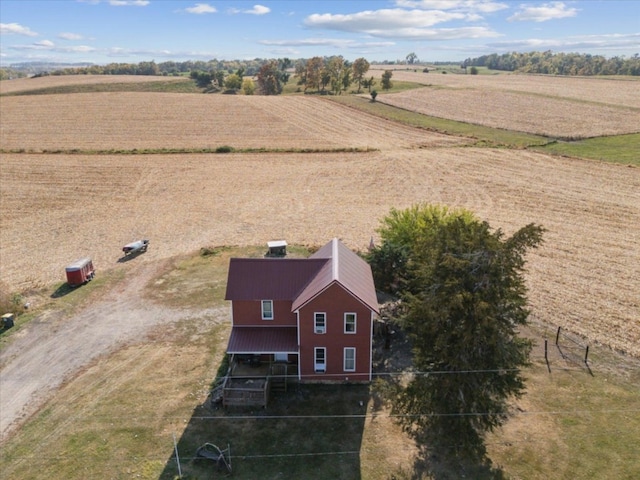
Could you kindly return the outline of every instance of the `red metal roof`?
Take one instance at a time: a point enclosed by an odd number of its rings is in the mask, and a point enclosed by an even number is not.
[[[278,353],[298,353],[297,327],[233,327],[227,349],[227,353],[234,354]]]
[[[261,258],[257,259],[245,258],[231,258],[225,300],[260,300],[264,299],[293,301],[299,293],[328,261],[327,259],[287,259]]]
[[[331,263],[327,265],[320,271],[297,297],[294,302],[292,307],[293,311],[298,309],[334,282],[339,284],[375,312],[379,311],[378,303],[371,268],[366,262],[337,239],[334,238],[308,259],[331,258]]]
[[[292,301],[292,311],[297,310],[333,283],[338,283],[372,310],[378,312],[378,303],[370,266],[361,258],[337,239],[333,239],[310,257],[306,259],[284,259],[261,258],[257,259],[231,258],[225,300],[258,300],[267,299]]]

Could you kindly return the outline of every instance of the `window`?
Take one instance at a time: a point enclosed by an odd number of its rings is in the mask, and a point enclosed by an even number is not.
[[[353,347],[345,347],[344,350],[344,372],[352,372],[356,370],[355,365],[355,359],[356,349]]]
[[[273,301],[271,300],[262,300],[262,319],[265,320],[273,320]]]
[[[326,313],[316,312],[314,315],[314,332],[317,334],[322,334],[326,333]]]
[[[347,334],[355,334],[356,332],[356,313],[345,313],[344,318],[344,333]]]
[[[326,370],[326,348],[322,347],[315,347],[314,350],[314,357],[315,373],[324,373]]]

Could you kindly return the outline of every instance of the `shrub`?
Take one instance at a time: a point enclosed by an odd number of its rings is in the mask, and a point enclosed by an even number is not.
[[[234,151],[233,147],[227,145],[223,145],[216,148],[215,151],[217,153],[230,153]]]

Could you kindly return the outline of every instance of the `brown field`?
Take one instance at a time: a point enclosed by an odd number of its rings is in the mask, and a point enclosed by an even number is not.
[[[203,403],[222,356],[229,325],[227,306],[211,308],[208,281],[211,266],[163,288],[183,266],[184,255],[215,245],[264,245],[269,240],[285,238],[290,244],[319,245],[336,235],[352,248],[364,251],[388,209],[426,202],[466,208],[508,234],[531,222],[546,226],[545,244],[528,255],[528,283],[533,323],[552,335],[558,325],[585,337],[589,343],[613,348],[640,358],[640,168],[557,157],[527,151],[470,147],[467,140],[416,130],[365,115],[315,97],[261,97],[118,93],[1,98],[0,146],[5,150],[62,150],[68,153],[4,153],[0,155],[0,280],[14,291],[22,291],[39,314],[31,323],[18,328],[0,352],[3,388],[0,430],[4,466],[9,476],[31,478],[121,477],[172,478],[172,432],[189,441],[189,428],[203,421],[189,418]],[[585,378],[607,383],[598,363],[607,348],[595,349],[596,377],[572,366],[564,375],[557,352],[552,360],[553,375],[548,375],[536,337],[536,386],[519,405],[522,413],[489,448],[516,478],[549,478],[546,472],[573,477],[570,465],[538,466],[570,449],[562,443],[565,425],[535,411],[585,410],[584,432],[591,429],[591,417],[601,407],[591,402]],[[415,448],[390,420],[374,417],[363,429],[361,461],[362,478],[385,478],[410,464]],[[99,272],[97,281],[62,298],[48,298],[64,280],[64,265],[84,255],[92,256]],[[184,149],[212,148],[221,145],[272,150],[264,153],[197,154],[72,154],[67,150]],[[143,237],[151,239],[150,251],[132,261],[120,264],[121,245]],[[572,398],[571,405],[544,403],[556,395],[557,382],[569,382],[560,399]],[[622,423],[630,411],[624,396],[615,405]],[[82,305],[74,312],[72,297],[87,293]],[[158,304],[148,297],[148,288],[167,301]],[[613,368],[628,374],[619,357]],[[521,454],[531,447],[539,451],[534,457]],[[326,153],[301,153],[300,149],[322,150]],[[371,151],[338,152],[357,148]]]
[[[569,99],[623,107],[640,108],[640,80],[636,77],[573,77],[530,75],[512,74],[503,72],[495,75],[469,75],[455,74],[425,73],[401,70],[394,70],[392,80],[412,82],[428,85],[454,89],[473,89],[485,91],[516,92],[553,97],[560,99]],[[383,70],[371,70],[373,75],[380,76]]]
[[[1,164],[3,280],[20,289],[62,280],[64,264],[84,255],[92,255],[99,270],[116,267],[121,245],[143,236],[151,239],[153,247],[144,257],[144,262],[158,260],[209,245],[234,244],[263,244],[269,239],[284,238],[291,243],[320,244],[335,235],[352,247],[364,250],[383,216],[393,207],[402,208],[421,201],[465,207],[508,233],[532,221],[548,228],[544,247],[529,256],[530,294],[534,319],[568,328],[599,342],[640,356],[640,323],[638,317],[640,278],[640,171],[636,168],[555,158],[528,152],[504,150],[441,148],[348,154],[272,154],[109,156],[5,154]]]
[[[398,93],[378,95],[377,101],[427,115],[496,128],[513,130],[556,138],[565,138],[574,139],[640,132],[640,108],[619,107],[592,103],[583,103],[570,99],[555,97],[535,96],[525,93],[472,88],[461,90],[426,88]]]
[[[611,79],[583,77],[560,77],[507,74],[485,75],[473,75],[426,73],[394,69],[392,80],[414,82],[433,87],[390,94],[379,91],[377,101],[433,116],[497,128],[513,130],[559,138],[584,138],[640,132],[640,80],[629,77]]]
[[[26,150],[77,149],[86,150],[186,148],[214,148],[226,145],[236,148],[307,149],[381,149],[393,145],[395,149],[460,145],[466,140],[419,130],[383,120],[316,97],[277,97],[118,92],[114,93],[70,94],[2,98],[2,123],[0,127],[0,144],[4,150]]]
[[[3,98],[1,141],[3,149],[62,149],[203,148],[227,145],[240,148],[301,149],[377,148],[369,153],[301,153],[122,155],[4,154],[1,160],[2,281],[21,291],[62,280],[64,265],[81,255],[92,255],[100,270],[116,267],[121,245],[143,236],[151,238],[153,247],[143,261],[152,261],[216,244],[263,244],[269,239],[284,238],[292,243],[319,244],[336,235],[355,248],[364,248],[390,207],[402,208],[421,201],[466,207],[508,233],[532,221],[548,228],[545,246],[530,256],[530,284],[534,319],[562,326],[603,344],[640,356],[640,322],[638,318],[640,278],[640,172],[635,168],[559,158],[522,151],[465,148],[465,140],[406,127],[365,115],[316,97],[262,97],[133,93],[108,93]]]
[[[78,75],[76,76],[50,76],[31,78],[23,78],[4,81],[0,82],[0,94],[10,93],[71,85],[105,84],[110,83],[134,83],[166,81],[186,81],[186,77],[144,76],[122,75]]]

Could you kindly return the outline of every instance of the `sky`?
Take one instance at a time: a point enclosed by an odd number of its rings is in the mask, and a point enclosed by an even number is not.
[[[524,1],[477,0],[371,0],[361,1],[333,0],[317,1],[291,0],[285,1],[140,0],[0,0],[0,66],[26,62],[93,63],[97,64],[204,60],[236,60],[286,58],[294,59],[340,55],[351,61],[364,56],[369,62],[405,60],[412,53],[422,62],[457,61],[493,53],[541,51],[588,53],[594,55],[630,57],[640,52],[640,0]]]

